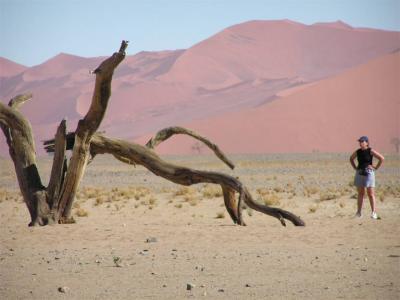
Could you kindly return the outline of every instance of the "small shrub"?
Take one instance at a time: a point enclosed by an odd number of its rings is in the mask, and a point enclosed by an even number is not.
[[[336,199],[340,197],[340,194],[333,192],[328,192],[330,191],[322,193],[321,192],[319,200],[321,201],[325,201],[332,200]]]
[[[156,203],[157,199],[153,196],[151,196],[148,201],[148,202],[150,205],[154,205]]]
[[[196,193],[196,190],[190,187],[184,186],[182,187],[181,187],[176,191],[175,191],[174,195],[177,196],[191,195]]]
[[[273,191],[274,189],[274,192],[279,193],[283,193],[284,191],[284,189],[280,187],[274,187]]]
[[[75,213],[78,217],[86,217],[88,216],[88,212],[84,209],[82,208],[78,208]]]
[[[274,194],[269,194],[271,195],[266,195],[260,196],[259,200],[258,201],[263,203],[268,206],[278,206],[280,203],[280,197],[278,195]]]
[[[223,193],[222,194],[222,190],[220,186],[212,185],[207,185],[203,188],[202,193],[204,197],[209,199],[219,197],[221,197]]]
[[[258,194],[263,196],[264,195],[268,195],[270,192],[270,190],[266,188],[259,188],[256,190]]]
[[[314,206],[309,207],[309,213],[315,213],[317,211],[318,207],[316,205],[312,205]]]
[[[95,201],[94,205],[97,206],[98,206],[104,203],[104,198],[102,197],[97,197],[95,200]]]
[[[218,212],[216,216],[217,219],[221,219],[226,217],[225,216],[224,212]]]
[[[305,196],[310,197],[313,195],[317,194],[319,191],[319,189],[317,187],[313,186],[307,186],[305,187],[304,188],[304,192]]]

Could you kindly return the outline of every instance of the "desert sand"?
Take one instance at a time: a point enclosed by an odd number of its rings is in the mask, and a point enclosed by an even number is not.
[[[233,225],[222,205],[223,201],[219,188],[208,185],[198,185],[187,188],[175,185],[155,176],[143,168],[124,165],[107,156],[97,157],[89,166],[82,182],[73,212],[76,224],[36,227],[28,227],[29,215],[19,195],[11,161],[7,157],[0,160],[0,299],[7,299],[290,299],[400,299],[400,161],[398,156],[387,156],[383,167],[377,172],[378,220],[369,218],[369,204],[365,203],[363,218],[353,219],[355,208],[354,189],[351,185],[353,172],[348,162],[348,154],[270,154],[266,155],[235,155],[231,157],[236,164],[235,171],[228,170],[212,156],[171,157],[165,159],[194,168],[221,171],[237,176],[247,185],[254,197],[260,201],[289,210],[301,216],[306,223],[306,227],[282,226],[278,220],[249,210],[245,214],[246,227]],[[40,170],[49,176],[51,158],[40,158]]]

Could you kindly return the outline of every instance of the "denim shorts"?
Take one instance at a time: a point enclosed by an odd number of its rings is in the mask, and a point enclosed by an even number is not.
[[[375,187],[375,175],[374,170],[370,169],[367,169],[367,173],[365,176],[359,174],[360,170],[356,170],[356,172],[354,180],[354,185],[357,187]]]

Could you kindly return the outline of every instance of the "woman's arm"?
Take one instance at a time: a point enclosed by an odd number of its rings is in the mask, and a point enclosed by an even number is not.
[[[355,164],[354,161],[357,155],[357,151],[355,151],[350,157],[350,163],[355,170],[357,169]]]
[[[374,157],[378,159],[378,162],[376,166],[371,166],[372,168],[376,170],[380,167],[384,160],[384,156],[379,153],[376,151],[372,149],[371,148],[371,152]]]

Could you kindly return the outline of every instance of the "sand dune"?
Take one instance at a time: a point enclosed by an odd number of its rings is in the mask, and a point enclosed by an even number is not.
[[[22,72],[28,68],[24,66],[4,58],[0,57],[0,78],[3,77],[7,77],[14,76]]]
[[[400,135],[400,89],[398,85],[400,81],[400,53],[396,52],[375,60],[337,76],[321,81],[301,90],[295,91],[270,103],[258,107],[186,124],[184,126],[193,129],[217,142],[225,151],[234,153],[293,152],[310,152],[314,151],[329,152],[335,152],[352,151],[357,146],[356,139],[362,135],[370,135],[373,147],[385,152],[394,152],[395,148],[391,143],[391,139]],[[194,153],[194,141],[185,137],[178,137],[160,146],[158,151],[162,153]],[[138,140],[143,143],[149,136]]]
[[[137,138],[167,126],[178,124],[189,124],[194,121],[211,118],[260,106],[272,101],[277,101],[282,92],[292,92],[300,90],[322,79],[336,75],[400,48],[400,33],[369,29],[357,29],[341,22],[307,25],[286,20],[280,21],[252,21],[230,27],[203,41],[185,50],[142,52],[126,58],[116,71],[114,78],[112,99],[101,129],[116,137]],[[41,64],[27,69],[6,70],[8,75],[1,78],[0,100],[5,101],[20,93],[29,92],[34,93],[34,100],[26,104],[22,110],[32,123],[38,142],[53,135],[57,123],[63,118],[67,118],[69,129],[74,130],[78,120],[85,114],[90,102],[95,78],[88,71],[95,69],[103,58],[86,58],[62,53]],[[2,135],[0,141],[0,151],[4,154],[5,144]]]

